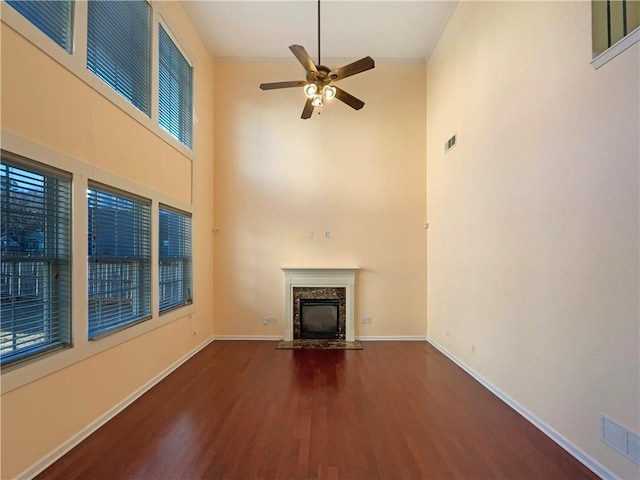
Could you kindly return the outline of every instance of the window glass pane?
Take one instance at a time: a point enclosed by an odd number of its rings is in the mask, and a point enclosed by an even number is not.
[[[35,162],[31,165],[23,159],[16,163],[13,155],[3,152],[0,167],[0,245],[1,249],[0,306],[0,362],[3,366],[53,349],[70,346],[70,305],[71,289],[70,266],[70,219],[71,191],[70,178],[63,174],[59,175],[39,169]]]
[[[160,312],[173,308],[191,303],[192,295],[191,216],[188,214],[161,206],[159,213],[159,285]]]
[[[173,135],[182,143],[191,148],[192,144],[192,68],[171,39],[163,27],[159,24],[159,124]]]
[[[145,114],[149,116],[151,7],[145,0],[114,1],[88,0],[88,27],[87,68],[95,74]]]
[[[88,276],[89,338],[126,327],[150,317],[150,202],[110,191],[90,183],[88,191]]]
[[[37,1],[31,0],[7,0],[5,1],[21,14],[46,35],[68,52],[71,53],[73,44],[72,33],[74,3],[70,0],[57,0],[49,1],[41,0]]]

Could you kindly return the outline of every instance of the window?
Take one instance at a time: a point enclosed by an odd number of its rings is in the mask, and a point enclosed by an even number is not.
[[[192,68],[179,50],[163,27],[159,24],[159,124],[179,140],[183,144],[190,148],[192,147],[192,112],[193,108],[192,97]]]
[[[192,271],[191,240],[191,215],[164,206],[160,206],[159,216],[159,306],[160,312],[192,303]]]
[[[44,1],[22,0],[7,0],[5,1],[46,35],[65,50],[71,54],[73,47],[73,18],[74,4],[72,0],[56,0]]]
[[[45,167],[2,150],[2,160],[0,166],[0,233],[1,265],[0,288],[1,294],[0,317],[0,364],[4,367],[54,349],[68,347],[71,343],[71,311],[70,307],[71,291],[70,265],[71,223],[71,175]]]
[[[150,318],[150,201],[117,191],[90,182],[88,190],[88,310],[89,338],[94,339],[105,334],[113,332]]]
[[[640,39],[640,1],[634,0],[592,0],[592,28],[593,66],[598,68],[632,45]]]
[[[88,15],[87,68],[149,117],[150,77],[150,52],[151,8],[148,2],[144,0],[114,1],[88,0]]]

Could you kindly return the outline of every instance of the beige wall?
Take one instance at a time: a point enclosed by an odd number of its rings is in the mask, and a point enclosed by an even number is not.
[[[335,266],[361,268],[356,280],[356,317],[372,316],[372,325],[356,325],[356,336],[426,336],[425,269],[425,87],[425,64],[378,64],[375,69],[341,81],[340,86],[367,103],[360,112],[336,102],[316,110],[322,113],[307,120],[299,119],[305,98],[300,88],[261,92],[260,83],[304,78],[304,70],[294,61],[290,63],[218,63],[215,70],[215,247],[214,251],[215,335],[283,335],[284,279],[281,267]],[[262,317],[277,316],[278,325],[262,326]],[[324,231],[330,231],[330,239],[324,239]],[[307,238],[311,230],[315,238]]]
[[[428,253],[428,336],[582,450],[622,478],[637,478],[638,467],[599,441],[598,418],[602,413],[636,431],[640,431],[639,165],[640,45],[634,46],[598,70],[591,68],[590,2],[461,2],[427,65]],[[457,131],[459,145],[444,156],[442,143]]]
[[[8,27],[2,23],[2,129],[85,163],[108,171],[122,179],[149,187],[181,202],[191,203],[193,193],[194,263],[194,313],[17,389],[2,395],[2,478],[13,478],[44,457],[208,338],[213,334],[213,301],[205,286],[212,284],[212,215],[213,143],[212,139],[213,103],[212,83],[213,65],[179,4],[164,2],[163,7],[165,17],[191,55],[195,65],[194,94],[198,123],[195,127],[195,185],[191,188],[191,161],[129,116]],[[195,326],[199,328],[199,335],[194,337],[191,330]]]

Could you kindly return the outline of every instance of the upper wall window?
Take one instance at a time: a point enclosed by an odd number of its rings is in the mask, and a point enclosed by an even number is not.
[[[183,144],[192,148],[192,113],[193,109],[192,78],[192,68],[161,24],[159,30],[159,124],[174,136]]]
[[[71,278],[70,269],[71,245],[71,176],[3,151],[0,166],[0,227],[1,265],[0,288],[1,294],[0,317],[0,363],[3,367],[35,356],[51,350],[71,346]]]
[[[6,2],[32,23],[35,26],[65,50],[71,54],[73,47],[73,20],[74,2],[70,0],[36,1],[32,0],[6,0]]]
[[[596,68],[626,49],[640,39],[640,1],[634,0],[592,0],[592,40],[593,56]],[[604,58],[596,62],[600,56]]]
[[[89,338],[94,339],[105,334],[120,330],[151,317],[150,301],[151,239],[150,201],[90,182],[88,192],[88,308]]]
[[[88,15],[87,68],[95,74],[149,117],[150,74],[151,6],[146,0],[113,1],[91,0],[88,3]]]

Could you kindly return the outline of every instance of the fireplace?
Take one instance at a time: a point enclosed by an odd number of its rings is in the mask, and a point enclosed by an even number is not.
[[[339,312],[340,302],[336,299],[300,299],[300,339],[336,339],[340,338],[339,323]],[[344,332],[341,337],[344,338]]]
[[[283,268],[285,275],[285,305],[284,340],[288,341],[305,338],[316,338],[339,339],[350,341],[354,341],[354,300],[355,268]],[[303,327],[304,321],[302,317],[308,309],[313,312],[312,316],[318,315],[321,319],[316,318],[311,320],[316,324],[310,328]],[[329,324],[334,325],[337,320],[337,335],[332,331],[328,334]]]

